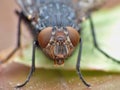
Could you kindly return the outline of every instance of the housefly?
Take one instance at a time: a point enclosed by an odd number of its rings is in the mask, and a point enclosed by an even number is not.
[[[38,47],[50,58],[55,62],[53,63],[59,65],[63,64],[65,59],[72,55],[74,50],[79,43],[79,49],[77,62],[76,67],[77,72],[80,78],[84,84],[88,87],[90,87],[90,86],[84,79],[81,73],[80,69],[80,65],[82,48],[82,38],[80,34],[81,28],[81,24],[85,19],[89,19],[90,23],[91,31],[93,37],[93,41],[94,45],[98,51],[99,51],[109,58],[116,62],[120,63],[119,61],[113,58],[105,52],[98,46],[95,35],[93,22],[90,14],[91,14],[92,11],[97,9],[101,6],[104,1],[105,0],[16,0],[21,9],[21,11],[16,11],[16,12],[19,17],[18,25],[18,29],[17,46],[3,62],[7,61],[18,49],[20,47],[21,39],[21,23],[22,19],[30,28],[31,33],[32,32],[34,40],[33,42],[32,55],[32,63],[31,67],[30,72],[27,79],[26,78],[25,82],[20,85],[16,86],[16,88],[18,88],[22,87],[28,83],[32,75],[35,70],[35,53],[36,47]]]

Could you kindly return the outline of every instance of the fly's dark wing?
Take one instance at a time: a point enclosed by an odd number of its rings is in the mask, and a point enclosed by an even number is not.
[[[82,17],[87,17],[87,14],[90,12],[100,8],[100,6],[102,6],[105,2],[106,1],[108,0],[76,0],[77,1],[74,0],[72,1],[76,1],[73,3],[75,4],[74,7],[76,11],[79,18],[80,19],[84,18]]]
[[[36,16],[37,15],[39,15],[38,4],[40,4],[35,1],[41,1],[39,0],[16,0],[18,4],[22,10],[26,17],[28,17],[28,19],[30,19]]]

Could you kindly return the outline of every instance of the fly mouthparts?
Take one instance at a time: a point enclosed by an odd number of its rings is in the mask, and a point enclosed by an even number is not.
[[[54,60],[54,65],[57,66],[62,66],[60,65],[64,66],[64,59],[58,59]]]

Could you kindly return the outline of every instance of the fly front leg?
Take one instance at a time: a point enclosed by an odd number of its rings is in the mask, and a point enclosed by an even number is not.
[[[91,31],[93,38],[93,43],[96,49],[99,51],[107,57],[111,59],[111,60],[120,64],[120,60],[118,60],[114,58],[101,49],[98,44],[96,38],[95,30],[94,29],[94,25],[90,14],[89,13],[88,18],[90,22],[90,25]]]
[[[32,62],[30,71],[28,76],[24,83],[21,84],[16,86],[15,88],[20,88],[26,85],[29,81],[32,75],[35,70],[35,50],[37,46],[37,42],[35,41],[34,40],[33,44],[32,57]]]
[[[0,64],[6,63],[8,60],[9,62],[9,60],[16,52],[20,47],[21,43],[21,23],[23,15],[22,12],[19,14],[18,26],[17,37],[17,45],[13,50],[4,60],[0,61]]]
[[[80,70],[80,63],[81,59],[82,47],[82,40],[80,40],[80,44],[78,56],[77,60],[76,69],[80,79],[81,79],[85,86],[86,85],[87,87],[91,87],[90,86],[84,79]]]

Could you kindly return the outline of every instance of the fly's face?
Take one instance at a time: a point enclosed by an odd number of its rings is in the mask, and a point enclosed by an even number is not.
[[[60,65],[64,63],[64,59],[71,55],[74,49],[79,42],[80,37],[78,31],[71,27],[60,28],[54,27],[48,27],[44,29],[39,33],[38,38],[38,40],[39,44],[42,49],[48,56],[54,60],[54,63]]]

